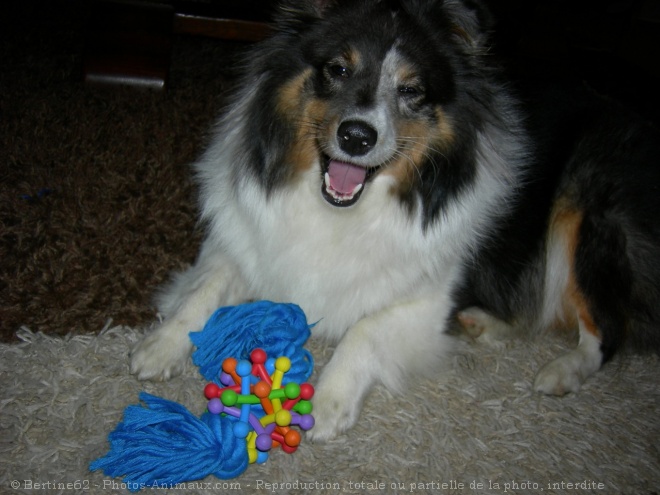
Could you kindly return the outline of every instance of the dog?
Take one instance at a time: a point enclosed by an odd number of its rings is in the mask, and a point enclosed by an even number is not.
[[[580,337],[576,348],[541,368],[533,387],[542,393],[562,395],[576,390],[627,341],[657,349],[660,314],[660,147],[656,130],[609,101],[544,99],[550,103],[527,106],[506,81],[489,54],[490,17],[482,3],[466,0],[284,0],[274,22],[274,34],[249,53],[239,89],[195,168],[200,190],[201,217],[208,230],[195,264],[174,277],[158,298],[164,321],[132,349],[131,371],[141,379],[167,380],[181,371],[193,348],[187,333],[200,330],[215,308],[258,299],[297,303],[316,324],[312,333],[338,343],[332,357],[321,373],[314,401],[316,425],[309,435],[319,442],[336,436],[356,424],[365,396],[376,383],[397,390],[410,373],[429,373],[452,350],[456,326],[478,338],[522,331],[532,333],[572,328]]]

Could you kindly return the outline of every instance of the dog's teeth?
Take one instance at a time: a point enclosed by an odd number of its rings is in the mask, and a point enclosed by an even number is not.
[[[324,181],[327,193],[335,199],[339,201],[345,201],[350,200],[356,196],[359,193],[363,187],[363,184],[358,184],[353,190],[350,194],[343,194],[336,191],[331,187],[329,172],[324,173]]]

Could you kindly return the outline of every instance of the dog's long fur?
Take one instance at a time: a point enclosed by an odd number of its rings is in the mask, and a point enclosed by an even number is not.
[[[305,310],[310,321],[319,321],[313,333],[340,342],[317,384],[314,439],[328,439],[355,424],[365,395],[376,382],[395,389],[407,373],[429,371],[452,347],[446,331],[457,320],[472,336],[523,329],[536,331],[557,327],[578,329],[581,340],[577,348],[541,369],[534,386],[541,392],[561,394],[575,390],[629,337],[656,346],[660,316],[660,180],[656,131],[608,103],[568,102],[569,114],[560,115],[556,101],[529,114],[501,81],[488,56],[488,15],[479,3],[466,0],[285,0],[275,25],[275,35],[251,51],[241,89],[196,168],[201,190],[201,209],[208,232],[195,265],[175,278],[159,299],[165,322],[133,349],[131,369],[142,379],[167,379],[180,371],[192,348],[187,333],[201,328],[215,308],[254,299],[295,302]]]

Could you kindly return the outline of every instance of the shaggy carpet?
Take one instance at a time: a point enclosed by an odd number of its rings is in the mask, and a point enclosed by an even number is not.
[[[222,481],[209,476],[203,483],[155,493],[415,493],[515,494],[550,493],[652,494],[660,490],[660,425],[656,419],[660,401],[658,357],[621,356],[588,381],[580,393],[562,398],[541,396],[530,390],[534,374],[541,364],[567,347],[568,342],[545,339],[533,342],[512,341],[496,346],[462,343],[457,353],[447,360],[447,369],[432,380],[412,380],[404,394],[395,397],[379,387],[368,399],[358,425],[348,433],[323,445],[305,441],[293,456],[277,450],[264,465],[253,465],[237,479]],[[48,336],[21,329],[18,344],[0,344],[0,430],[0,493],[127,493],[121,479],[108,479],[101,472],[88,472],[88,462],[108,452],[107,435],[121,419],[125,406],[136,403],[140,390],[178,402],[199,415],[207,403],[202,394],[204,382],[192,364],[181,377],[166,383],[142,383],[128,373],[127,349],[141,334],[132,328],[109,326],[97,335]],[[326,363],[331,351],[311,338],[309,346],[317,360],[317,372]]]

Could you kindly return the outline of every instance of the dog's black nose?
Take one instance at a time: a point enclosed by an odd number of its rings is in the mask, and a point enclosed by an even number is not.
[[[361,121],[345,121],[339,127],[337,134],[339,146],[345,152],[352,156],[360,156],[366,154],[373,148],[377,141],[378,135],[377,131],[372,127],[366,123]]]

